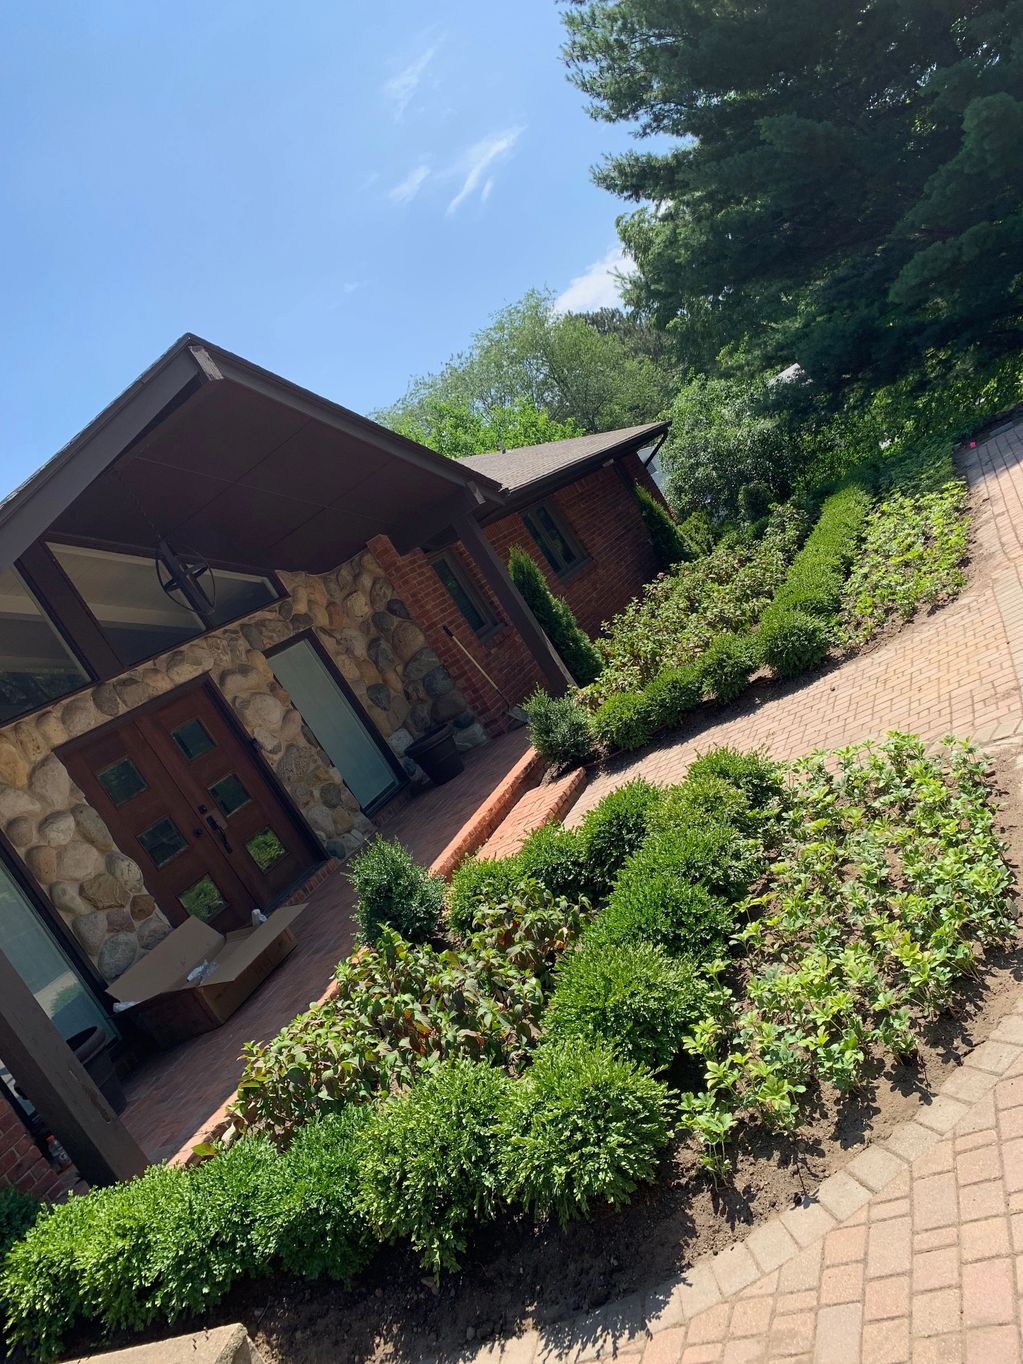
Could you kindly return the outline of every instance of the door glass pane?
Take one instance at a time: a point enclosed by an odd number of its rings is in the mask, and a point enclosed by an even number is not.
[[[76,689],[89,681],[88,676],[45,615],[14,568],[0,570],[0,724]]]
[[[171,818],[165,818],[138,835],[138,840],[158,868],[165,865],[187,848],[187,842]]]
[[[249,802],[250,797],[244,786],[238,777],[232,772],[209,787],[210,792],[224,816],[229,816]]]
[[[226,902],[212,878],[207,874],[177,898],[188,913],[206,922],[226,907]]]
[[[170,732],[176,744],[185,757],[191,761],[212,749],[215,745],[213,740],[199,719],[193,719]]]
[[[173,648],[203,632],[205,628],[199,616],[188,607],[171,599],[159,584],[155,559],[50,543],[49,548],[100,625],[123,662],[128,665]]]
[[[247,841],[246,850],[261,872],[266,872],[286,855],[286,850],[277,835],[272,828],[268,827]]]
[[[68,958],[6,867],[0,862],[0,937],[4,952],[61,1034],[66,1039],[85,1029],[100,1025],[111,1035],[114,1030],[105,1013],[83,982]]]
[[[400,785],[391,765],[313,646],[304,639],[272,655],[268,660],[275,676],[288,693],[320,745],[342,775],[346,784],[364,809]]]
[[[135,765],[129,758],[125,757],[97,774],[97,778],[114,805],[120,806],[147,789],[147,783]]]

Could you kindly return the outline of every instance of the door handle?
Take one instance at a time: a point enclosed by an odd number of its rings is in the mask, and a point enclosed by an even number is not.
[[[217,822],[212,814],[206,815],[206,822],[210,829],[219,837],[224,849],[227,853],[231,853],[233,850],[227,836],[225,828]]]

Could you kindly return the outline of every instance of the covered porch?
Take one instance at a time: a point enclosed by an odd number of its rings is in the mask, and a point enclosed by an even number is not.
[[[326,991],[336,964],[354,948],[353,894],[343,872],[334,872],[314,890],[296,924],[297,948],[257,991],[223,1026],[150,1059],[124,1085],[130,1104],[121,1119],[151,1161],[169,1160],[198,1142],[233,1095],[241,1073],[240,1054],[245,1041],[267,1040]],[[420,863],[445,867],[482,844],[514,802],[539,779],[539,765],[530,759],[526,730],[516,728],[468,755],[463,774],[442,787],[426,790],[376,818],[383,836],[400,840]]]

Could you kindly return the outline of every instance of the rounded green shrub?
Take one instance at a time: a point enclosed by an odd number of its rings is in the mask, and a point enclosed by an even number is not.
[[[699,666],[706,691],[717,701],[726,703],[736,698],[747,688],[750,679],[758,664],[755,647],[747,636],[733,635],[721,635],[700,658]]]
[[[728,903],[699,884],[680,882],[668,875],[655,874],[645,883],[639,876],[620,879],[606,906],[597,916],[587,934],[596,941],[628,944],[644,941],[660,946],[671,955],[708,959],[724,954],[735,927],[734,914]]]
[[[750,832],[757,826],[749,800],[743,791],[720,777],[705,773],[688,777],[684,782],[665,791],[658,806],[650,812],[650,832],[658,832],[694,825],[698,827],[709,822],[728,825],[743,832]]]
[[[431,1272],[456,1267],[472,1227],[493,1217],[499,1196],[499,1114],[514,1083],[507,1074],[484,1063],[460,1060],[445,1062],[401,1094],[376,1105],[358,1143],[360,1207],[381,1238],[408,1240]]]
[[[367,1106],[353,1105],[338,1113],[314,1120],[299,1129],[295,1139],[277,1167],[264,1231],[284,1271],[311,1279],[326,1276],[346,1284],[368,1263],[377,1245],[357,1204],[359,1183],[357,1159],[358,1137],[370,1114]]]
[[[639,847],[647,835],[651,815],[661,797],[660,789],[639,778],[612,791],[587,813],[580,827],[588,882],[594,895],[600,897],[607,893],[628,857]]]
[[[672,1136],[670,1100],[666,1088],[638,1067],[602,1047],[590,1048],[571,1043],[541,1048],[524,1079],[506,1092],[500,1136],[502,1184],[506,1198],[542,1216],[555,1214],[565,1226],[571,1219],[588,1215],[593,1204],[620,1204],[629,1198],[640,1183],[653,1180],[660,1152]]]
[[[529,721],[530,742],[547,764],[567,767],[585,764],[591,758],[594,744],[589,714],[574,695],[568,694],[558,697],[553,697],[539,688],[524,705]]]
[[[689,767],[686,780],[694,781],[706,775],[720,778],[744,793],[753,808],[762,809],[782,794],[785,788],[782,766],[766,754],[755,750],[742,751],[729,746],[720,746],[698,757]]]
[[[354,858],[348,878],[355,890],[357,898],[355,916],[363,942],[376,943],[383,925],[392,928],[408,941],[419,942],[427,940],[436,933],[445,890],[443,880],[415,862],[408,851],[398,842],[377,837]]]
[[[448,919],[453,929],[461,934],[475,930],[477,913],[481,908],[494,906],[506,901],[515,895],[524,877],[517,855],[498,859],[472,857],[463,862],[453,873],[446,892],[446,903]]]
[[[589,937],[578,951],[565,955],[558,970],[555,990],[542,1022],[546,1034],[556,1041],[607,1044],[623,1057],[654,1070],[667,1068],[682,1049],[683,1040],[703,1014],[704,989],[689,960],[669,958],[662,949],[648,942],[612,943]]]
[[[597,743],[607,752],[635,749],[644,746],[653,737],[654,727],[649,712],[645,693],[641,691],[614,694],[605,700],[592,717],[592,732]]]
[[[42,1207],[39,1201],[14,1186],[0,1186],[0,1263],[10,1246],[23,1237],[36,1220]]]
[[[820,663],[827,655],[831,642],[832,631],[826,620],[801,610],[788,610],[775,613],[760,627],[758,638],[762,661],[769,666],[778,677],[789,678],[797,676]]]
[[[687,714],[698,706],[703,699],[704,685],[703,674],[699,666],[693,666],[667,669],[657,674],[646,687],[644,692],[647,715],[654,732],[678,728]]]
[[[542,826],[527,837],[515,859],[522,877],[537,881],[553,895],[573,899],[589,892],[584,841],[579,831],[566,829],[560,823]]]

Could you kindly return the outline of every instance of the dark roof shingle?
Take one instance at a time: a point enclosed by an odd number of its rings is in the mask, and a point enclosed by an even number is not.
[[[666,422],[657,422],[633,427],[542,444],[465,457],[459,461],[460,465],[497,482],[508,492],[515,492],[556,473],[604,454],[609,455],[623,447],[635,446],[656,437],[668,428]]]

